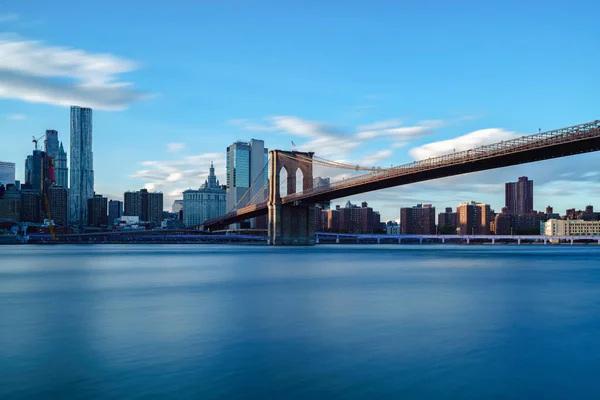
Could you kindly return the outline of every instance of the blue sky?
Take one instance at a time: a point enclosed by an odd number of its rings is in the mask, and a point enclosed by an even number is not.
[[[214,160],[218,176],[223,180],[225,147],[236,140],[264,139],[269,148],[289,149],[292,140],[300,147],[327,158],[386,167],[442,152],[440,141],[456,138],[457,147],[491,143],[511,137],[600,119],[598,102],[600,47],[599,4],[595,1],[484,2],[480,1],[175,1],[161,7],[155,2],[109,0],[98,2],[27,0],[5,0],[0,3],[0,160],[17,162],[17,177],[22,179],[24,158],[32,149],[31,136],[56,128],[66,147],[69,140],[69,103],[94,107],[94,149],[97,192],[119,199],[124,191],[146,186],[165,192],[167,208],[183,189],[199,186],[205,180],[209,163]],[[439,208],[473,200],[490,203],[498,212],[504,203],[503,183],[525,174],[535,181],[535,208],[544,209],[549,203],[562,213],[568,207],[600,206],[600,154],[589,154],[395,188],[354,197],[352,201],[368,200],[387,219],[397,218],[399,207],[431,202]],[[340,170],[317,172],[339,177]]]

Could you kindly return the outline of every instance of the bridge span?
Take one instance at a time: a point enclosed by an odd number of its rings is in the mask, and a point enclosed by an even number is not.
[[[203,227],[210,230],[220,229],[230,224],[261,215],[268,214],[270,240],[272,244],[314,244],[314,225],[311,221],[314,204],[321,202],[387,188],[451,176],[591,152],[600,150],[600,119],[592,122],[521,137],[475,148],[385,169],[371,169],[368,173],[351,178],[338,181],[324,187],[313,187],[312,178],[313,163],[318,163],[314,153],[274,150],[270,151],[269,170],[269,197],[267,201],[247,205],[218,218],[205,221]],[[282,197],[280,193],[280,173],[282,169],[286,170],[288,178],[288,194]],[[303,170],[303,191],[296,193],[295,177],[297,169]],[[344,165],[329,160],[330,165]],[[349,169],[354,166],[346,165]]]

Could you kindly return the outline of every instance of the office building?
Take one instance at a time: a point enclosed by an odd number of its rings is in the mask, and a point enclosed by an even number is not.
[[[436,234],[435,217],[435,208],[430,204],[416,204],[418,205],[408,208],[401,208],[400,213],[400,222],[402,234]]]
[[[56,160],[58,157],[59,149],[58,132],[55,130],[46,130],[45,138],[44,143],[44,150],[52,159]]]
[[[226,160],[226,213],[249,204],[252,199],[256,203],[264,201],[268,193],[268,150],[264,146],[264,141],[260,140],[252,139],[248,142],[237,142],[227,147]],[[255,227],[256,223],[252,221],[250,226]],[[251,190],[248,189],[252,186]]]
[[[544,234],[548,236],[571,236],[575,235],[590,236],[595,236],[600,235],[600,221],[569,220],[552,219],[545,222]]]
[[[53,221],[55,225],[60,226],[67,226],[68,222],[68,193],[67,189],[61,186],[54,185],[49,188],[48,191],[49,218]]]
[[[25,164],[25,183],[31,185],[32,189],[43,197],[46,193],[47,189],[51,186],[54,181],[54,174],[53,161],[46,152],[39,150],[34,150],[32,154],[26,157]]]
[[[6,185],[15,183],[15,164],[11,162],[6,162],[0,161],[0,184]]]
[[[199,189],[195,190],[190,189],[183,192],[183,222],[185,226],[190,227],[196,226],[202,224],[205,220],[215,218],[226,214],[226,190],[225,186],[221,186],[215,175],[214,167],[211,162],[208,179],[205,182]]]
[[[28,188],[21,191],[21,221],[24,222],[37,223],[41,222],[41,197],[39,193],[32,189]]]
[[[94,177],[93,162],[92,139],[92,109],[72,106],[70,112],[70,178],[69,197],[70,219],[70,224],[82,225],[88,222],[88,199],[93,198],[94,194]]]
[[[533,203],[533,182],[526,177],[519,177],[517,182],[509,182],[505,184],[505,205],[511,214],[517,215],[533,213],[534,208]]]
[[[114,225],[115,221],[123,216],[123,202],[116,200],[110,200],[108,204],[108,225]]]
[[[494,218],[494,229],[493,233],[497,235],[508,235],[512,234],[512,218],[507,207],[503,207],[501,213],[496,215]]]
[[[160,226],[162,220],[163,206],[163,194],[159,192],[150,192],[146,189],[141,189],[140,191],[128,192],[124,193],[124,216],[137,216],[143,222],[150,222],[156,226]]]
[[[100,195],[94,195],[93,197],[87,200],[88,218],[87,225],[96,227],[107,226],[108,222],[108,216],[107,212],[108,206],[108,199]]]
[[[16,185],[12,184],[8,184],[5,186],[0,184],[0,218],[12,220],[19,222],[21,218],[21,194]]]
[[[69,182],[68,179],[68,172],[67,155],[64,149],[62,141],[59,146],[57,157],[54,162],[55,169],[55,173],[56,185],[68,189]]]
[[[445,229],[454,229],[458,226],[457,221],[457,213],[452,211],[452,207],[447,207],[443,213],[438,213],[438,229],[440,232]],[[454,232],[446,232],[449,233],[456,233]]]

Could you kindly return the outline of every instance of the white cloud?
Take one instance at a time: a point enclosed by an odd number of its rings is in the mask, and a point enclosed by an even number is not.
[[[393,119],[389,120],[381,121],[365,125],[358,126],[357,130],[360,131],[368,131],[386,129],[396,127],[402,124],[402,122],[396,119]]]
[[[19,19],[19,17],[17,14],[13,13],[3,13],[5,14],[0,14],[0,23],[11,22],[15,21]]]
[[[385,150],[381,150],[377,152],[367,156],[363,158],[359,161],[359,165],[366,166],[374,166],[380,162],[392,156],[393,153],[392,150],[387,149]]]
[[[178,142],[167,143],[167,151],[170,152],[178,152],[184,149],[186,146],[184,143]]]
[[[96,54],[66,47],[52,47],[40,41],[26,40],[14,35],[0,36],[0,97],[18,99],[35,103],[44,103],[65,106],[75,104],[99,109],[112,110],[124,109],[133,102],[147,96],[133,89],[130,83],[118,80],[118,75],[136,70],[138,66],[135,62],[109,54]]]
[[[11,116],[10,114],[8,118],[11,120],[22,120],[26,119],[26,116],[23,114],[12,114]]]
[[[466,150],[481,146],[515,138],[519,136],[517,133],[498,128],[490,128],[472,132],[462,136],[452,139],[434,142],[410,149],[409,154],[416,160],[420,160],[460,151]]]

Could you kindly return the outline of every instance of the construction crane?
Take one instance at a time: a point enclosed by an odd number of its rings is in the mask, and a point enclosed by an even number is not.
[[[47,135],[44,134],[43,135],[37,138],[34,135],[32,142],[34,143],[35,149],[36,150],[38,150],[38,142]]]

